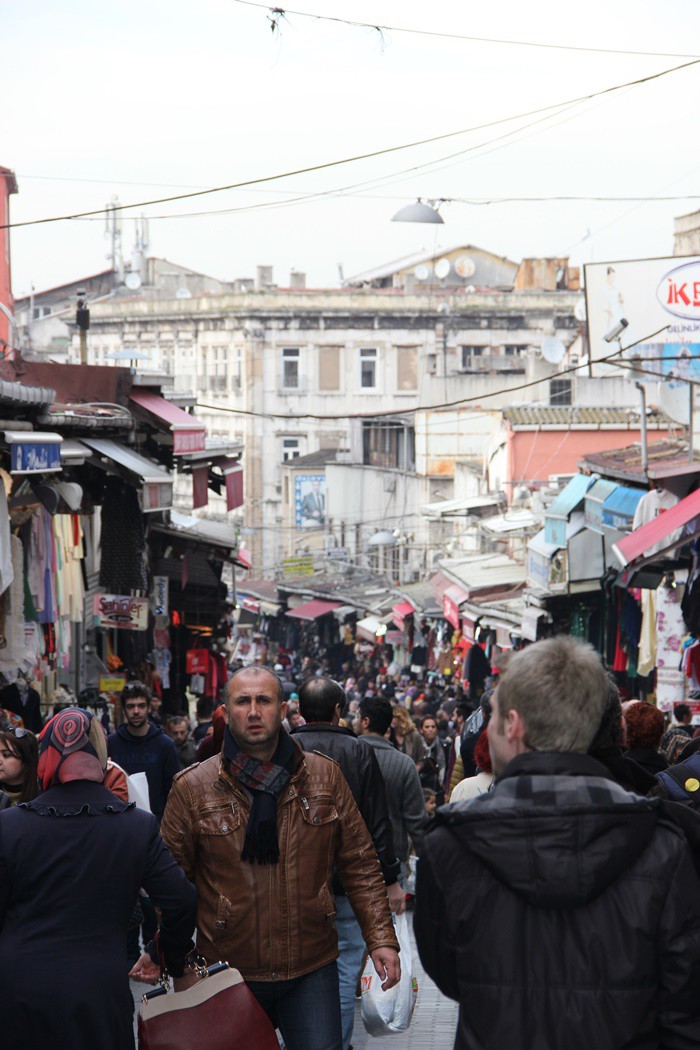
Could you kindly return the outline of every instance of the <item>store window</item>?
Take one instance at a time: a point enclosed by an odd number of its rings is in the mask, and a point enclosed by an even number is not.
[[[377,359],[378,353],[376,349],[371,349],[363,348],[360,352],[360,385],[362,389],[375,389],[377,386]]]
[[[284,389],[291,390],[295,390],[299,388],[299,379],[300,375],[299,366],[300,352],[298,348],[283,348],[282,353],[282,385]]]

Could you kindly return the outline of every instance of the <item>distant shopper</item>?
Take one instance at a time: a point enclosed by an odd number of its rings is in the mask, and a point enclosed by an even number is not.
[[[149,722],[149,712],[152,698],[150,690],[142,683],[132,682],[121,692],[121,703],[126,721],[108,737],[108,755],[129,774],[144,772],[148,782],[151,811],[161,821],[173,778],[181,768],[176,747],[160,726],[155,726]]]
[[[166,729],[168,734],[175,744],[181,768],[185,768],[194,763],[197,744],[191,735],[189,720],[183,715],[173,715],[167,720]]]
[[[674,705],[674,715],[675,721],[674,728],[680,729],[690,737],[693,735],[692,714],[690,707],[687,704],[682,703]]]
[[[18,803],[29,802],[39,794],[39,787],[37,779],[38,745],[37,739],[33,733],[22,727],[11,727],[0,733],[0,811]]]
[[[488,726],[481,733],[474,750],[474,755],[477,771],[475,775],[465,779],[455,786],[450,797],[450,803],[454,803],[467,800],[488,793],[494,781],[493,769],[488,744]]]
[[[627,757],[635,761],[653,776],[667,768],[668,762],[658,749],[664,732],[664,718],[662,712],[653,705],[643,702],[636,702],[627,707],[624,715],[627,733]]]
[[[197,722],[192,734],[195,742],[201,741],[207,733],[212,723],[212,715],[214,708],[214,701],[212,697],[208,696],[198,698],[196,707],[197,715]]]

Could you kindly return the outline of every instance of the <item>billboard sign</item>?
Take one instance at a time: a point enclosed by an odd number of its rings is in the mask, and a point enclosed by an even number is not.
[[[315,474],[296,474],[294,478],[294,495],[295,527],[303,529],[313,529],[324,528],[326,521],[326,481],[325,472]]]
[[[620,336],[623,346],[630,346],[621,359],[635,360],[644,371],[634,377],[652,381],[657,375],[669,392],[678,387],[688,390],[683,381],[700,378],[700,257],[692,256],[586,264],[585,269],[586,299],[590,353],[593,362],[614,352],[616,341],[606,342],[604,337],[624,318],[629,323]]]

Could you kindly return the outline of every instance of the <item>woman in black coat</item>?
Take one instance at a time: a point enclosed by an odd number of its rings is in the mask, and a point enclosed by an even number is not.
[[[62,712],[49,722],[40,739],[39,778],[45,793],[0,814],[0,987],[2,991],[0,1043],[5,1050],[34,1050],[43,1046],[56,1050],[133,1050],[133,1003],[128,976],[125,932],[141,886],[162,910],[161,944],[170,973],[180,976],[196,919],[196,892],[161,840],[156,818],[118,799],[102,785],[107,759],[105,732],[96,718],[75,707]]]

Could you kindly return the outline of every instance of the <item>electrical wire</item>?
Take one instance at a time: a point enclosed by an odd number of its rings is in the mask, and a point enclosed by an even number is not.
[[[256,2],[252,0],[231,0],[233,3],[266,11],[269,18],[278,20],[273,24],[273,28],[278,27],[279,19],[291,15],[317,21],[322,21],[345,25],[355,28],[369,29],[378,32],[395,32],[403,34],[480,43],[602,54],[650,57],[692,58],[700,56],[690,54],[590,47],[547,43],[542,42],[468,35],[434,30],[425,30],[379,23],[369,23],[341,17],[317,14]]]
[[[571,99],[475,126],[368,152],[257,178],[191,192],[127,204],[110,204],[110,211],[118,212],[186,199],[192,199],[240,188],[279,180],[390,154],[445,140],[531,116],[554,111],[631,87],[635,87],[700,64],[700,59],[696,58],[691,61],[639,78],[615,85]],[[70,220],[104,214],[105,207],[72,213],[3,224],[0,229],[12,229]]]

